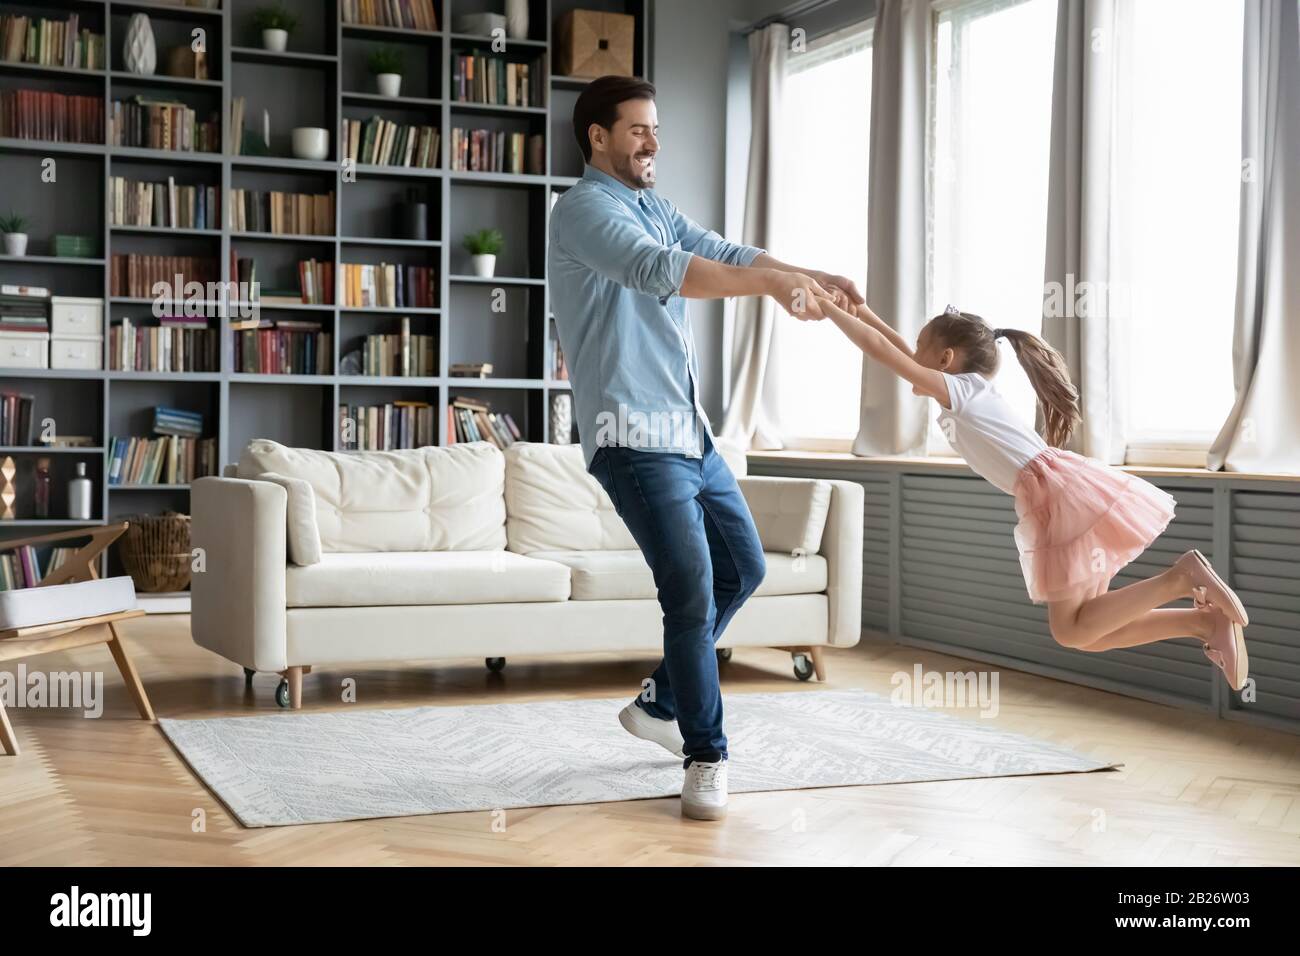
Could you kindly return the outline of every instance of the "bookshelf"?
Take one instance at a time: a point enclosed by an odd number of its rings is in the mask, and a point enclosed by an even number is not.
[[[0,256],[0,283],[48,287],[53,294],[104,299],[102,368],[90,370],[0,368],[0,390],[34,396],[36,423],[52,417],[59,433],[92,436],[89,448],[4,447],[18,465],[17,519],[0,523],[0,542],[31,527],[65,528],[100,525],[129,514],[189,510],[189,485],[107,485],[106,476],[111,438],[149,435],[146,419],[158,405],[201,412],[221,463],[235,460],[246,442],[259,436],[298,446],[338,450],[340,406],[417,400],[433,405],[438,444],[448,443],[448,407],[461,394],[510,413],[528,441],[546,440],[550,397],[570,385],[551,376],[554,335],[546,278],[547,221],[553,195],[574,185],[583,168],[571,128],[571,112],[584,81],[550,75],[555,19],[575,7],[636,16],[635,73],[650,77],[651,0],[529,0],[530,36],[507,42],[501,58],[540,63],[541,105],[512,107],[456,101],[453,88],[455,55],[475,51],[491,55],[489,38],[455,33],[450,27],[462,13],[503,12],[504,0],[433,0],[440,30],[425,32],[343,22],[341,0],[283,0],[300,19],[284,53],[265,52],[249,19],[263,1],[221,0],[215,10],[144,0],[71,0],[39,3],[0,1],[0,13],[60,19],[75,11],[82,25],[106,36],[107,69],[91,70],[0,61],[0,90],[33,89],[101,97],[107,119],[114,101],[140,95],[177,100],[220,117],[222,152],[174,152],[126,146],[0,138],[0,175],[9,205],[30,219],[27,257]],[[230,317],[211,318],[219,339],[219,368],[200,372],[111,370],[109,330],[120,318],[150,324],[152,299],[111,293],[111,257],[120,254],[196,256],[216,260],[222,282],[230,282],[232,254],[255,258],[262,289],[287,287],[298,260],[350,263],[433,266],[436,302],[425,308],[357,308],[339,305],[261,305],[262,319],[318,321],[331,340],[327,374],[248,373],[236,369]],[[111,178],[219,187],[223,201],[216,229],[111,225],[108,202]],[[439,157],[436,169],[359,165],[349,178],[339,164],[343,120],[374,117],[439,128]],[[328,236],[232,230],[227,200],[234,189],[335,194],[333,231]],[[543,134],[543,171],[520,174],[451,170],[451,130],[454,126]],[[370,334],[394,334],[405,315],[414,334],[434,336],[436,375],[381,377],[343,373],[342,359]],[[148,13],[159,50],[157,75],[139,76],[127,71],[122,48],[129,17]],[[196,28],[206,32],[208,80],[163,76],[164,48],[187,43]],[[498,228],[507,238],[494,278],[475,277],[461,237],[480,228]],[[271,111],[271,156],[230,153],[230,114],[238,97],[244,97],[246,130],[261,131],[263,109]],[[365,69],[368,53],[386,45],[402,50],[405,66],[400,97],[380,97]],[[67,519],[66,483],[81,461],[94,484],[94,516],[89,522]],[[291,158],[290,130],[299,125],[330,130],[329,157],[316,161]],[[394,206],[411,198],[428,204],[427,239],[396,239]],[[34,460],[52,458],[52,518],[31,518]],[[55,233],[91,234],[100,246],[92,256],[66,260],[52,255]],[[495,372],[488,378],[452,377],[451,364],[491,361]],[[41,182],[42,167],[53,158],[57,183]]]

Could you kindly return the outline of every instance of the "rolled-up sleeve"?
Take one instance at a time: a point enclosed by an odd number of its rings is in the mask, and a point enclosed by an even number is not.
[[[570,202],[557,205],[551,221],[551,239],[562,251],[614,282],[639,292],[663,298],[679,293],[691,259],[691,252],[683,248],[669,248],[653,240],[625,206],[611,197],[607,198],[592,190],[581,196],[574,196]]]
[[[669,207],[676,234],[680,238],[683,249],[696,255],[735,266],[748,267],[755,258],[767,250],[728,241],[717,233],[706,229],[684,214],[670,201],[660,197]]]

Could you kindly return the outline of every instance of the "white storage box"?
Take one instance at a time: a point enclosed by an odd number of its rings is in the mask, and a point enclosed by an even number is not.
[[[100,336],[73,337],[56,336],[51,339],[50,348],[50,369],[102,369],[103,341]]]
[[[103,336],[103,300],[98,298],[88,298],[57,296],[51,296],[51,318],[50,333],[56,337],[72,337]]]
[[[0,631],[82,619],[134,609],[137,605],[133,580],[128,575],[83,582],[21,589],[0,592]]]
[[[2,332],[0,336],[0,368],[19,368],[42,369],[49,367],[49,334],[44,332]]]

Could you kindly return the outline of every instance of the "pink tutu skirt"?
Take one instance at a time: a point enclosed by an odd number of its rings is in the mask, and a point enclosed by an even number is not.
[[[1018,520],[1014,534],[1029,595],[1035,603],[1088,599],[1105,592],[1111,579],[1162,534],[1174,516],[1175,499],[1142,479],[1072,452],[1049,447],[1022,468],[1013,490]]]

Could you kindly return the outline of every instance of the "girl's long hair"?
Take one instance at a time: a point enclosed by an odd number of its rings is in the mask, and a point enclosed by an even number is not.
[[[1078,392],[1071,381],[1065,360],[1057,350],[1037,336],[1018,329],[992,329],[979,315],[951,310],[932,319],[926,327],[942,346],[962,353],[964,372],[974,372],[990,376],[996,373],[999,363],[996,340],[1003,337],[1009,342],[1035,393],[1044,418],[1043,438],[1052,446],[1063,447],[1081,420]]]

